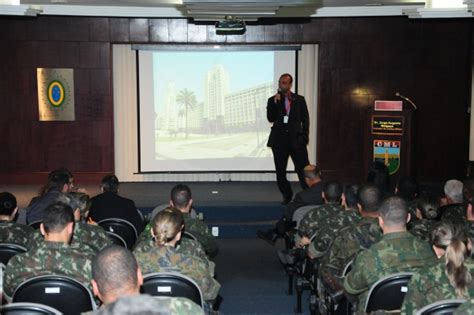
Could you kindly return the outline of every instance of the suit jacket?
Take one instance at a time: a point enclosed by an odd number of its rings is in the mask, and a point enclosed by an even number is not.
[[[303,96],[297,94],[291,93],[291,107],[287,124],[284,124],[284,117],[286,114],[284,98],[275,104],[273,96],[268,99],[267,104],[267,118],[269,122],[273,123],[268,141],[267,146],[271,147],[278,143],[280,135],[288,132],[290,137],[290,142],[292,146],[305,146],[308,144],[309,134],[309,115],[306,102]]]
[[[320,182],[297,193],[292,201],[288,204],[284,210],[284,214],[287,220],[291,221],[294,212],[299,208],[308,205],[322,205],[324,202],[322,198],[323,184],[320,180]]]
[[[98,222],[104,219],[113,218],[119,218],[128,221],[134,225],[139,235],[144,227],[144,223],[133,201],[111,192],[105,192],[90,199],[92,202],[89,216],[96,222]]]
[[[45,209],[56,202],[62,191],[56,190],[51,190],[42,196],[38,196],[33,198],[30,203],[26,210],[26,223],[29,224],[34,223],[32,222],[42,221]]]

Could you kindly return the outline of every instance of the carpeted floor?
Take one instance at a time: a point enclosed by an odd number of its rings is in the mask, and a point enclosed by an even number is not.
[[[221,250],[215,260],[217,277],[222,286],[220,294],[223,298],[220,310],[223,315],[230,314],[294,314],[294,308],[296,304],[296,295],[289,296],[286,294],[287,288],[287,278],[276,254],[276,250],[285,247],[281,240],[273,247],[258,239],[226,239],[219,241]],[[307,299],[307,294],[303,298],[303,314],[309,314]]]

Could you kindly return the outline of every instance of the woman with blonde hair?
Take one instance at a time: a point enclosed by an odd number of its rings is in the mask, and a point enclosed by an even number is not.
[[[189,277],[197,283],[203,292],[203,296],[206,301],[211,301],[216,298],[221,285],[214,279],[206,261],[199,257],[181,253],[177,250],[176,246],[181,238],[184,225],[184,221],[182,213],[178,210],[170,207],[165,209],[156,215],[153,220],[151,233],[154,239],[154,247],[148,251],[135,253],[136,258],[143,274],[158,272],[177,272]]]
[[[474,271],[474,263],[470,258],[472,247],[471,241],[465,233],[449,224],[443,223],[432,230],[431,237],[431,241],[433,249],[438,259],[439,263],[429,268],[424,269],[414,274],[408,285],[408,291],[406,295],[402,306],[401,313],[410,315],[425,306],[438,301],[448,299],[467,299],[474,296],[474,283],[471,275]]]

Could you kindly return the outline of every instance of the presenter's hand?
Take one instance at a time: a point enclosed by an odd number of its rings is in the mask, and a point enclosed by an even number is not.
[[[279,102],[280,102],[281,98],[281,94],[280,93],[276,93],[273,97],[274,98],[274,102],[275,104]]]

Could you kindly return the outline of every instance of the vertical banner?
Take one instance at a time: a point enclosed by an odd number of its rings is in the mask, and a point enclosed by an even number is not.
[[[42,121],[75,121],[74,93],[74,86],[73,69],[61,69],[37,68],[38,98],[39,120]]]

